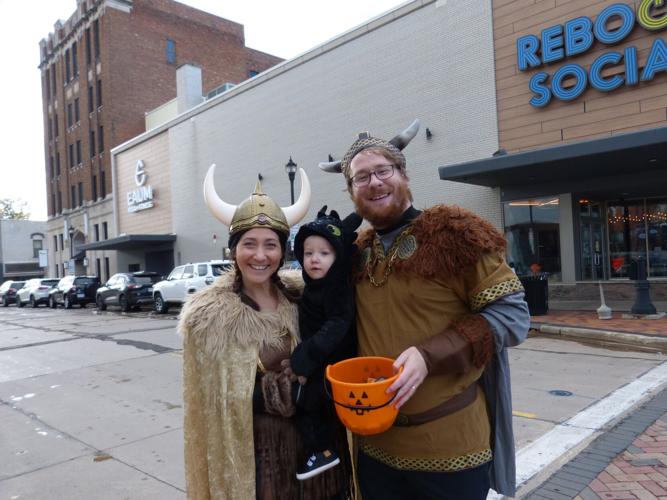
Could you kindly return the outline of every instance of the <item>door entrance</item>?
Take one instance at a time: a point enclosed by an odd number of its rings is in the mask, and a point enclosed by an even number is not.
[[[601,280],[606,279],[604,269],[603,263],[606,262],[604,254],[604,238],[603,227],[600,222],[581,221],[581,256],[582,280]]]

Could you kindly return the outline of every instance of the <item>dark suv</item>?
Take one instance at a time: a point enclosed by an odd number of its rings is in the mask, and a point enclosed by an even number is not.
[[[2,283],[0,287],[0,300],[2,301],[2,305],[5,307],[12,303],[16,303],[16,297],[18,290],[22,288],[25,284],[25,281],[17,281],[9,280]]]
[[[162,276],[159,273],[141,271],[132,273],[119,273],[112,276],[106,284],[97,290],[96,299],[96,303],[99,310],[103,311],[110,305],[119,305],[122,312],[128,312],[133,308],[137,308],[144,304],[153,304],[153,284],[162,280]]]
[[[62,278],[49,294],[49,306],[54,309],[61,303],[66,309],[70,309],[74,304],[78,304],[81,308],[85,308],[87,304],[95,302],[96,292],[100,285],[100,281],[98,277],[94,276],[67,276]]]

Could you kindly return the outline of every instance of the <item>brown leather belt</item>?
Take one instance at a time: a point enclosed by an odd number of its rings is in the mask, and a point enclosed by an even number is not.
[[[475,400],[477,393],[477,384],[473,383],[462,392],[456,395],[435,407],[420,413],[410,415],[399,413],[393,425],[400,427],[420,425],[451,414],[464,408],[471,404]]]

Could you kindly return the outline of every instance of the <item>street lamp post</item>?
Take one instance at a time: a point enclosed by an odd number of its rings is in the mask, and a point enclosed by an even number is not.
[[[294,185],[295,175],[297,168],[297,164],[292,161],[291,155],[288,162],[285,166],[285,170],[287,173],[289,178],[290,184],[291,204],[294,205]]]
[[[73,236],[75,231],[71,226],[68,231],[70,247],[70,259],[73,259]]]

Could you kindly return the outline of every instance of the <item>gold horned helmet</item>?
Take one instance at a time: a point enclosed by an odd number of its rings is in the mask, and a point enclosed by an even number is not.
[[[300,168],[301,189],[298,200],[292,205],[288,207],[280,207],[268,196],[262,192],[259,180],[252,195],[237,206],[225,202],[217,194],[214,184],[214,173],[216,167],[214,163],[209,169],[204,180],[204,198],[209,211],[221,222],[229,227],[230,237],[240,231],[252,228],[269,228],[289,236],[290,227],[301,221],[306,214],[310,205],[311,193],[310,184],[304,170]]]

